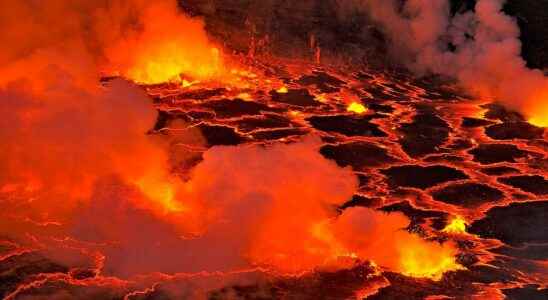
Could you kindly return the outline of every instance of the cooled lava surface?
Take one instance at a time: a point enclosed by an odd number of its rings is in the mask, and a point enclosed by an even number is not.
[[[196,284],[191,278],[201,277],[199,281],[227,282],[208,294],[209,299],[466,299],[474,298],[547,299],[548,265],[548,145],[546,130],[529,124],[518,114],[505,110],[502,106],[470,99],[453,86],[435,78],[419,79],[404,71],[384,71],[323,66],[300,61],[270,59],[266,62],[253,61],[248,69],[231,71],[236,84],[226,86],[220,83],[187,81],[142,86],[160,111],[157,123],[150,134],[161,136],[175,135],[178,129],[173,127],[178,119],[187,126],[199,129],[205,140],[203,147],[187,147],[195,154],[174,171],[184,173],[202,161],[201,154],[211,147],[223,145],[257,145],[290,144],[309,136],[320,137],[322,145],[319,151],[324,157],[352,170],[359,179],[359,191],[339,211],[358,206],[389,212],[401,212],[412,221],[406,230],[427,240],[443,242],[452,241],[457,245],[458,253],[456,260],[463,268],[446,272],[439,278],[418,278],[387,270],[368,262],[357,262],[343,270],[310,272],[296,276],[275,275],[258,269],[241,272],[260,273],[268,279],[259,284],[230,284],[231,273],[142,275],[142,280],[121,278],[103,273],[103,261],[110,258],[86,250],[86,242],[59,240],[59,248],[76,248],[90,260],[89,264],[60,264],[42,254],[44,250],[29,248],[7,239],[0,242],[0,296],[9,299],[70,299],[76,295],[97,299],[171,299],[169,290],[175,285]],[[28,223],[37,228],[58,226],[53,219],[45,223],[6,217],[9,213],[3,212],[4,224]]]

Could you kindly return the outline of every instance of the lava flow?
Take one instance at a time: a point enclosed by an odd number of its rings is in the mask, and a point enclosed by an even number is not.
[[[258,37],[258,24],[234,40],[250,37],[247,52],[231,44],[229,28],[219,25],[225,18],[234,22],[236,11],[210,4],[189,8],[193,2],[131,0],[38,2],[9,0],[0,4],[0,39],[6,46],[0,49],[0,139],[0,296],[4,299],[504,299],[541,298],[548,294],[548,230],[545,217],[548,212],[548,151],[544,101],[530,100],[544,96],[545,77],[514,60],[505,70],[478,63],[478,82],[469,81],[469,70],[438,71],[433,60],[485,62],[476,52],[470,58],[458,51],[465,43],[473,50],[490,48],[480,42],[496,43],[515,34],[513,25],[497,9],[502,1],[478,0],[477,13],[450,19],[453,35],[475,19],[477,42],[454,40],[456,50],[451,55],[433,47],[444,32],[423,32],[426,25],[442,22],[447,3],[441,0],[429,6],[422,1],[410,1],[397,12],[395,2],[353,1],[338,12],[343,17],[354,9],[372,20],[394,45],[409,45],[400,68],[341,62],[339,54],[330,58],[320,35],[310,34],[304,57],[283,57],[270,53],[272,36]],[[511,96],[497,97],[511,87],[494,85],[486,77],[504,78],[507,71],[518,70],[530,85],[525,98],[511,104]],[[219,19],[188,16],[201,10],[218,14]],[[453,78],[416,75],[424,70]]]

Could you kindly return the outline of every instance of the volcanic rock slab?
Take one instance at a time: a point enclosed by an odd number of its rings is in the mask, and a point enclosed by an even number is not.
[[[548,243],[548,224],[546,221],[548,217],[548,201],[540,201],[538,202],[513,203],[508,206],[500,207],[495,207],[489,210],[486,217],[473,223],[470,227],[470,232],[486,238],[496,238],[510,245],[517,246],[523,245],[523,243]]]
[[[493,139],[498,140],[525,139],[542,139],[545,129],[537,127],[525,122],[514,122],[512,123],[505,123],[493,125],[486,128],[486,134]]]
[[[327,158],[335,160],[339,166],[343,167],[350,166],[355,170],[360,170],[366,167],[373,167],[395,162],[396,160],[388,154],[387,150],[373,144],[365,142],[353,142],[337,145],[327,145],[321,148],[320,153]]]
[[[461,171],[450,167],[439,165],[424,167],[411,165],[392,167],[381,171],[384,175],[388,177],[388,182],[391,187],[409,187],[423,189],[429,188],[442,183],[457,180],[468,179],[469,177]]]
[[[523,176],[517,176],[501,178],[498,179],[500,182],[520,189],[524,191],[532,193],[540,196],[548,194],[548,180],[541,176],[535,175],[537,176],[529,176],[525,175]]]
[[[435,200],[455,205],[467,207],[476,207],[486,203],[495,203],[503,198],[504,194],[501,191],[484,184],[472,183],[466,183],[462,184],[455,184],[447,186],[432,193]]]
[[[370,118],[358,117],[354,117],[342,115],[337,116],[313,117],[307,119],[311,124],[315,128],[323,131],[340,133],[349,136],[358,136],[381,137],[387,137],[386,133],[379,129],[378,125],[370,123]]]
[[[474,161],[480,162],[482,164],[491,164],[503,162],[509,162],[514,163],[517,159],[526,157],[529,152],[521,150],[515,145],[509,144],[481,144],[476,148],[468,152],[474,156]]]
[[[421,112],[414,117],[412,123],[403,124],[400,129],[404,136],[401,140],[402,147],[404,151],[413,157],[417,157],[436,152],[437,148],[443,144],[447,139],[449,135],[450,129],[447,123],[442,119],[437,116],[431,111]]]

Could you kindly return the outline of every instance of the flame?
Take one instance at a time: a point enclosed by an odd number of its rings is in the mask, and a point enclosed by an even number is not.
[[[400,254],[400,263],[401,271],[405,276],[424,278],[429,278],[436,281],[441,280],[445,272],[457,270],[465,268],[455,262],[455,252],[453,248],[447,244],[440,246],[433,243],[425,243],[419,240],[412,242],[408,241],[405,245],[401,245]]]
[[[359,103],[355,102],[352,102],[352,103],[348,105],[347,110],[348,112],[352,112],[358,114],[364,114],[366,111],[367,113],[367,108],[363,105]]]
[[[455,216],[446,227],[441,231],[451,234],[466,234],[466,229],[467,223],[465,219],[459,216]]]
[[[135,33],[109,49],[108,56],[115,68],[124,76],[136,82],[146,84],[155,84],[173,81],[179,82],[181,73],[196,79],[209,79],[219,77],[224,73],[222,53],[219,49],[209,41],[202,22],[178,13],[177,2],[165,0],[152,3],[146,7],[140,20],[143,30]]]

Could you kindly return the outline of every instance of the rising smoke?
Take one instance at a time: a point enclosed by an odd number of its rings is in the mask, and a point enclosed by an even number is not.
[[[366,13],[382,28],[390,43],[390,55],[420,74],[433,73],[456,78],[463,87],[483,101],[497,101],[509,108],[520,112],[532,123],[541,126],[548,126],[548,80],[540,70],[527,69],[525,60],[521,57],[520,31],[515,19],[507,15],[502,10],[506,0],[478,0],[474,10],[451,16],[449,0],[411,0],[407,1],[391,0],[384,1],[374,0],[344,2],[345,11],[360,10]]]
[[[163,272],[169,273],[211,271],[227,271],[260,266],[277,273],[297,274],[337,263],[339,257],[350,257],[361,260],[373,259],[393,270],[416,276],[436,276],[444,271],[457,268],[452,247],[424,241],[404,230],[410,223],[403,215],[388,215],[365,209],[352,209],[339,216],[337,208],[351,198],[357,188],[357,180],[351,170],[341,168],[318,153],[320,140],[308,139],[293,145],[220,147],[208,150],[186,183],[171,172],[169,142],[147,133],[154,125],[157,113],[151,101],[137,85],[120,79],[101,85],[98,80],[105,69],[115,70],[126,76],[156,80],[156,66],[174,62],[176,75],[192,67],[186,63],[209,63],[211,46],[199,21],[177,14],[174,1],[56,1],[45,3],[34,1],[3,1],[0,5],[1,44],[14,46],[0,48],[0,111],[3,117],[0,121],[0,191],[4,220],[16,220],[9,226],[2,224],[3,235],[47,251],[49,257],[71,266],[77,259],[53,247],[60,243],[77,240],[77,246],[63,247],[85,253],[100,252],[100,274],[132,278],[144,273]],[[177,142],[200,143],[200,134],[192,129],[187,129]],[[169,80],[170,74],[161,74],[161,80]],[[179,46],[193,49],[179,51]]]

